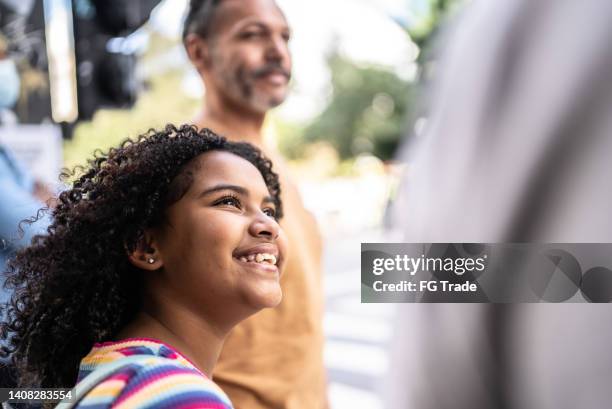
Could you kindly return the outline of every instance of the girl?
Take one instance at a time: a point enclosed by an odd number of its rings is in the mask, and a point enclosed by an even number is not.
[[[47,234],[35,237],[31,246],[19,252],[9,265],[7,284],[15,291],[7,307],[8,321],[2,325],[2,338],[9,340],[3,354],[12,354],[24,386],[65,387],[92,384],[77,404],[79,408],[232,408],[228,398],[210,379],[224,339],[234,325],[263,308],[276,306],[282,298],[279,279],[286,256],[286,239],[277,222],[282,215],[279,182],[270,162],[249,144],[229,142],[210,131],[188,126],[168,127],[160,132],[151,130],[134,142],[129,140],[105,154],[97,154],[77,178],[71,189],[62,193]]]

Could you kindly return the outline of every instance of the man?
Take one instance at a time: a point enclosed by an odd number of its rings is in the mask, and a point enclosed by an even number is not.
[[[283,102],[287,94],[291,70],[291,57],[288,47],[290,30],[283,14],[273,0],[207,0],[191,2],[184,29],[183,40],[190,59],[203,79],[206,90],[202,111],[194,122],[200,127],[208,127],[232,140],[249,142],[261,148],[272,160],[276,171],[280,174],[285,214],[282,225],[289,239],[289,258],[281,281],[284,297],[279,307],[261,312],[237,327],[227,340],[214,373],[214,379],[226,391],[237,409],[314,409],[326,407],[325,380],[322,358],[323,338],[322,332],[321,241],[314,218],[304,207],[296,187],[289,178],[282,160],[274,148],[264,143],[262,129],[267,111]]]

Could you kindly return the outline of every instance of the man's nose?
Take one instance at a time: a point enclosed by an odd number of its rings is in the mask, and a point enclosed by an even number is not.
[[[276,36],[271,36],[268,42],[265,56],[268,61],[276,61],[280,62],[285,61],[289,58],[289,50],[288,45],[285,39],[280,35],[274,35]]]

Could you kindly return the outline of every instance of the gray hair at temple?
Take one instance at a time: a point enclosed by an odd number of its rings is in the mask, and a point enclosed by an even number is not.
[[[188,11],[185,18],[184,23],[182,37],[184,43],[188,35],[194,33],[205,39],[209,35],[211,27],[214,21],[214,15],[217,8],[221,2],[221,0],[190,0]]]

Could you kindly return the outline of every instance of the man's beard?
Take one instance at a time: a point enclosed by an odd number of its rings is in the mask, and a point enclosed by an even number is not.
[[[277,63],[270,63],[249,72],[244,65],[240,65],[234,70],[223,70],[220,74],[223,78],[223,82],[227,93],[241,105],[247,105],[256,112],[264,113],[270,109],[280,105],[286,99],[286,92],[281,95],[276,95],[257,91],[255,82],[259,79],[273,73],[278,73],[284,76],[289,81],[291,74]]]

